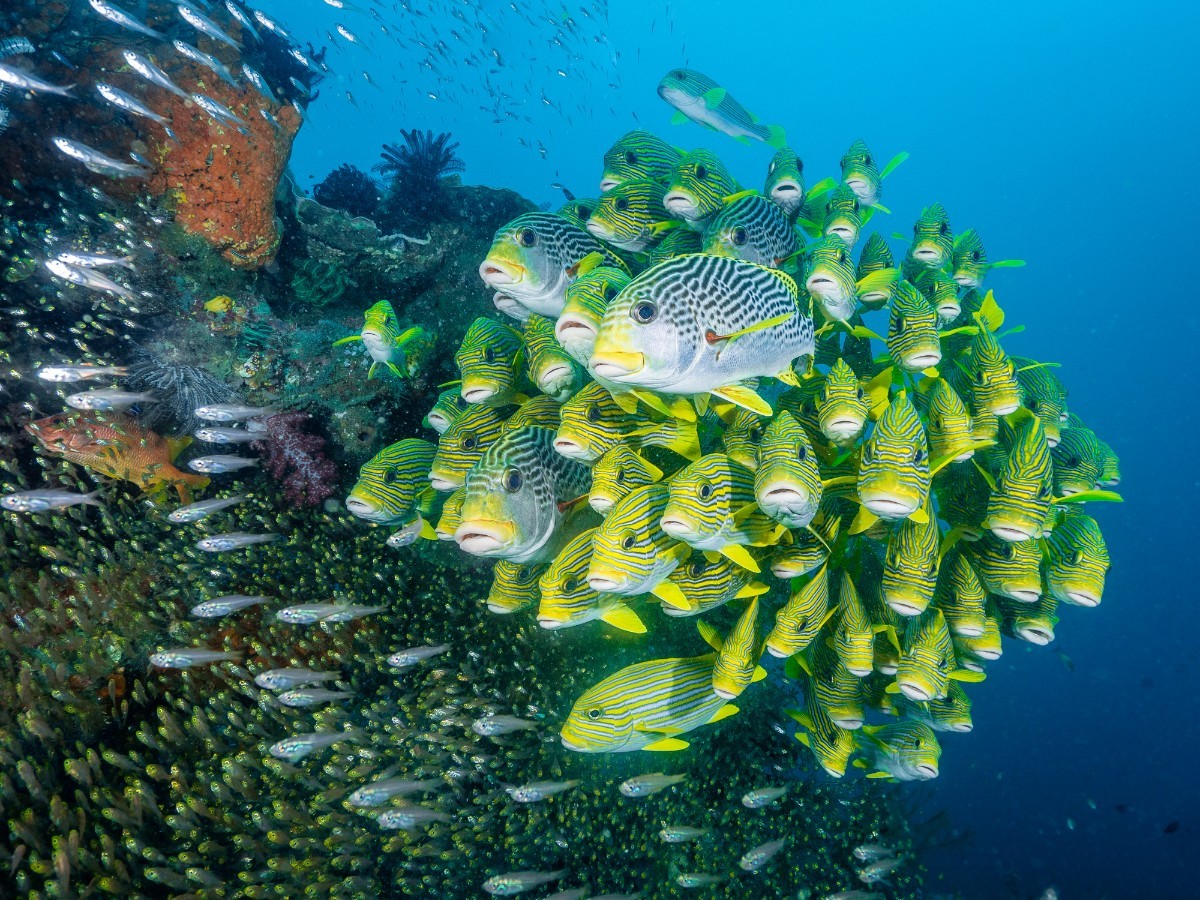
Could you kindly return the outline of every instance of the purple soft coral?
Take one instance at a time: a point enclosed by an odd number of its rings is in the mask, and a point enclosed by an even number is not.
[[[254,449],[264,454],[263,465],[283,488],[285,496],[292,505],[297,507],[316,506],[334,493],[338,469],[324,454],[326,439],[308,430],[313,416],[299,411],[275,414],[266,420],[267,439],[253,443]]]

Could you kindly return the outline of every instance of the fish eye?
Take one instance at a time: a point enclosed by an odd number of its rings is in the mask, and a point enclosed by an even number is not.
[[[603,709],[594,707],[587,710],[586,714],[588,718],[594,721],[602,717],[603,713]]]
[[[893,318],[892,324],[893,330],[898,332],[906,330],[906,318],[902,315],[898,315]]]
[[[870,463],[873,457],[873,444],[868,443],[863,446],[861,459],[863,463]]]
[[[862,401],[865,397],[865,390],[860,386],[856,390],[857,399]]]
[[[1038,408],[1038,399],[1032,398],[1026,402],[1026,406],[1031,412],[1036,412]]]
[[[936,416],[931,416],[930,421],[931,426],[935,430],[941,430],[943,426],[942,420]]]
[[[915,747],[919,749],[920,748],[922,747],[923,743],[922,739],[920,738],[916,738],[915,741]]]
[[[395,483],[398,477],[396,470],[390,469],[385,471],[383,478],[383,483],[390,485]]]
[[[931,560],[928,570],[927,574],[931,577],[936,576],[938,568],[938,562],[936,556]]]
[[[524,228],[519,234],[519,239],[521,244],[526,247],[532,247],[536,245],[537,241],[537,234],[532,228]]]
[[[563,589],[565,593],[572,593],[577,590],[580,585],[580,580],[573,576],[566,578],[563,584]]]
[[[1074,468],[1078,466],[1082,460],[1077,456],[1071,456],[1064,461],[1064,465],[1069,468]]]
[[[580,218],[586,219],[591,217],[593,211],[591,207],[585,205],[581,205],[577,207]]]
[[[516,581],[521,584],[526,584],[532,579],[534,572],[533,568],[523,567],[517,571]]]
[[[861,209],[861,205],[859,200],[855,199],[853,202],[853,209],[857,214]]]
[[[943,235],[947,235],[950,231],[948,223],[942,222],[939,226],[939,234]]]
[[[472,433],[468,433],[463,436],[461,443],[462,448],[469,451],[476,449],[478,442],[476,436]]]
[[[914,235],[919,234],[920,228],[920,224],[919,222],[913,225],[913,231]]]
[[[734,230],[732,236],[732,241],[735,246],[741,246],[748,242],[748,234],[745,228],[739,227]]]
[[[752,442],[757,443],[762,441],[764,434],[763,430],[761,426],[755,426],[749,430],[749,437]]]
[[[870,154],[865,154],[862,161],[864,166],[872,166],[872,159]]]
[[[624,468],[619,468],[616,473],[615,479],[618,484],[624,484],[626,477],[626,472]]]
[[[847,265],[848,259],[845,250],[839,250],[838,257],[838,262],[843,265]]]
[[[919,464],[925,459],[925,451],[921,448],[914,448],[913,459],[914,463]]]
[[[1049,484],[1043,484],[1039,489],[1037,495],[1039,499],[1044,499],[1049,496],[1051,488]]]
[[[712,484],[704,483],[700,485],[698,493],[701,500],[709,500],[713,495],[713,489]]]
[[[1068,563],[1072,566],[1078,566],[1081,560],[1081,553],[1077,550],[1073,550],[1067,557]]]
[[[976,250],[971,252],[971,257],[973,261],[978,262],[981,257],[980,251]]]
[[[800,445],[797,449],[797,459],[802,462],[806,461],[808,457],[808,448],[804,445]]]
[[[626,211],[629,206],[628,200],[624,197],[620,197],[615,200],[615,206],[618,210],[622,211]]]
[[[638,157],[635,152],[630,150],[625,152],[625,160],[627,164],[632,166],[638,164]]]
[[[768,167],[768,175],[773,175],[777,167],[777,163],[773,160]]]
[[[597,404],[589,404],[587,408],[586,415],[587,420],[592,423],[599,423],[602,418],[602,412]]]
[[[487,347],[484,352],[484,358],[487,363],[491,364],[495,362],[495,353],[493,348]]]
[[[617,294],[616,288],[610,285],[611,286],[606,287],[603,295],[606,302],[611,302]]]
[[[702,181],[707,179],[708,173],[707,167],[702,164],[700,164],[695,167],[694,173],[696,178]]]
[[[636,537],[634,534],[630,533],[622,540],[621,545],[624,550],[632,550],[636,544]]]
[[[516,468],[508,468],[503,475],[503,486],[507,492],[514,493],[521,488],[523,481],[521,473]]]
[[[641,324],[647,324],[653,321],[657,314],[657,308],[656,304],[647,300],[638,302],[634,305],[631,311],[632,318]]]
[[[986,380],[985,374],[982,369],[977,370],[975,379],[977,384],[983,385]]]
[[[1002,555],[1006,558],[1012,560],[1015,555],[1015,547],[1010,543],[1005,543],[1002,548]]]
[[[688,575],[693,578],[698,577],[703,574],[707,567],[706,561],[692,561],[688,567]]]

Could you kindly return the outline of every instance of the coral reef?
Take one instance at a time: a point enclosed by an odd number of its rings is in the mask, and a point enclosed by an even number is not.
[[[184,363],[157,353],[146,347],[140,347],[135,353],[129,367],[128,385],[135,390],[152,392],[159,400],[146,406],[139,420],[143,426],[177,435],[192,434],[202,423],[194,414],[196,408],[209,404],[234,402],[237,398],[235,392],[228,386],[197,365]]]
[[[287,501],[295,507],[316,506],[332,494],[337,486],[337,467],[324,454],[325,438],[312,432],[313,416],[299,410],[275,414],[265,420],[267,440],[252,442],[252,448],[264,454],[263,466],[282,487]]]
[[[352,216],[369,218],[374,214],[379,201],[379,191],[377,186],[367,173],[350,164],[343,164],[333,171],[314,188],[313,195],[315,200],[324,206],[341,210]]]
[[[298,265],[291,278],[291,287],[297,301],[305,308],[317,308],[336,304],[353,281],[345,267],[335,260],[308,259]]]
[[[389,227],[422,227],[444,216],[449,203],[449,176],[465,170],[465,164],[455,153],[459,143],[450,143],[450,133],[441,133],[435,137],[431,131],[407,130],[401,129],[404,145],[385,144],[381,152],[382,161],[375,166],[375,170],[388,179],[388,192],[381,205],[380,220]]]

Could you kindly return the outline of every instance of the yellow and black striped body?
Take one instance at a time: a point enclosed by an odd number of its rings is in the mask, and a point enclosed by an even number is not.
[[[505,417],[498,408],[476,403],[460,416],[441,436],[428,475],[435,489],[441,491],[451,491],[463,486],[467,475],[471,469],[482,457],[485,451],[497,441],[505,431]]]
[[[428,472],[437,448],[429,442],[418,439],[404,439],[384,449],[361,467],[358,480],[346,500],[347,509],[355,515],[373,523],[386,525],[399,524],[410,521],[414,512],[429,514],[432,508],[433,495]]]
[[[537,604],[540,598],[539,579],[549,564],[524,565],[511,562],[507,560],[498,559],[493,570],[493,580],[486,602],[488,608],[491,612],[503,615],[510,614]]]
[[[877,423],[875,429],[862,446],[857,487],[858,498],[869,511],[880,518],[894,520],[904,519],[925,505],[930,486],[929,451],[925,430],[915,409],[905,393],[901,391],[895,395]]]
[[[1108,550],[1098,524],[1093,518],[1082,513],[1075,513],[1068,516],[1056,526],[1046,541],[1047,554],[1044,568],[1047,588],[1050,594],[1066,604],[1094,607],[1101,602],[1110,561]]]
[[[753,473],[754,500],[762,511],[773,520],[789,528],[803,528],[809,525],[818,511],[823,491],[823,487],[816,454],[805,430],[790,413],[781,410],[767,426],[759,447],[758,463]]]

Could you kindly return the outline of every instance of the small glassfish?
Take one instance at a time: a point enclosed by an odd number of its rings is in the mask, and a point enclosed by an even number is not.
[[[355,741],[361,738],[362,733],[355,729],[345,731],[331,732],[317,732],[297,734],[273,744],[268,751],[274,757],[290,762],[297,762],[317,750],[325,748],[342,741]]]
[[[254,534],[239,532],[211,535],[201,539],[196,544],[197,549],[210,553],[230,551],[258,544],[267,543],[278,540],[283,536],[273,533]]]
[[[659,832],[660,839],[666,843],[683,843],[699,839],[709,834],[712,829],[678,825],[665,825]]]
[[[547,781],[541,782],[536,782],[520,786],[511,786],[506,788],[506,792],[517,802],[524,803],[539,802],[549,797],[568,790],[580,784],[580,780],[569,780],[560,782]]]
[[[83,494],[76,493],[65,489],[38,489],[11,493],[0,496],[0,507],[11,511],[36,513],[62,509],[82,504],[97,506],[101,505],[97,499],[99,491]]]
[[[128,392],[115,389],[101,389],[71,394],[64,399],[67,405],[75,409],[89,411],[123,411],[137,404],[157,402],[155,396],[145,392]]]
[[[893,857],[896,853],[895,849],[882,844],[864,844],[854,848],[853,853],[856,860],[863,863],[868,863],[875,862],[882,859]]]
[[[421,824],[450,821],[449,815],[419,806],[405,806],[387,810],[380,814],[377,821],[381,828],[392,830],[399,829],[409,829]]]
[[[176,668],[180,669],[222,661],[237,661],[242,659],[243,655],[240,651],[215,651],[199,648],[175,648],[154,653],[150,655],[149,660],[151,665],[162,668]]]
[[[16,67],[0,62],[0,83],[12,86],[20,90],[38,92],[52,93],[68,97],[72,96],[71,91],[74,85],[60,86],[46,82],[34,75]]]
[[[261,40],[250,19],[232,0],[225,0],[225,6],[231,16],[249,33],[257,40]]]
[[[89,0],[90,5],[99,15],[124,28],[158,39],[164,39],[163,34],[149,27],[128,12],[104,0]]]
[[[120,266],[134,272],[133,255],[117,257],[101,254],[89,253],[81,251],[64,251],[57,254],[56,258],[72,266],[86,268],[100,268],[114,266]],[[121,374],[125,374],[123,368]],[[97,84],[98,90],[101,85]]]
[[[91,269],[73,267],[57,259],[45,262],[46,268],[57,277],[76,285],[90,289],[114,294],[122,297],[127,300],[133,300],[137,298],[130,289],[111,279],[99,272]],[[94,171],[100,171],[88,165]],[[110,174],[104,171],[99,174]]]
[[[397,668],[406,668],[414,665],[424,660],[448,651],[450,648],[448,644],[433,646],[428,645],[411,648],[394,653],[387,658],[388,665]]]
[[[264,602],[271,598],[264,596],[234,595],[225,595],[200,603],[191,609],[191,615],[202,618],[212,618],[221,617]]]
[[[218,498],[191,503],[177,509],[168,514],[167,519],[171,522],[177,524],[190,523],[199,521],[219,511],[240,503],[247,499],[245,495],[236,495],[226,498]]]
[[[188,467],[195,471],[211,474],[227,473],[250,467],[259,465],[260,459],[228,455],[214,455],[188,460]]]
[[[662,773],[654,773],[633,777],[621,783],[618,789],[623,796],[633,798],[650,796],[686,780],[686,775],[666,775]]]
[[[375,606],[342,604],[337,607],[336,611],[322,619],[322,623],[336,623],[352,621],[369,615],[373,615],[386,610],[386,606],[382,605]]]
[[[213,21],[188,4],[182,2],[176,6],[179,16],[199,31],[240,51],[242,45],[226,33]]]
[[[537,727],[537,722],[509,715],[498,714],[481,717],[472,723],[471,728],[474,733],[481,736],[495,736],[502,735],[525,729],[533,729]]]
[[[249,123],[220,102],[206,95],[195,93],[191,95],[191,100],[213,119],[242,127],[247,127]]]
[[[762,867],[781,850],[786,843],[785,839],[777,839],[762,844],[746,852],[739,860],[738,866],[746,872],[755,872]]]
[[[102,366],[86,364],[74,365],[42,366],[37,372],[37,376],[42,380],[54,383],[66,383],[105,377],[122,377],[128,374],[127,368],[122,366]]]
[[[446,784],[440,779],[414,780],[399,778],[388,778],[372,782],[357,789],[349,795],[346,802],[357,808],[366,808],[378,806],[394,797],[407,795],[425,791],[437,790]]]
[[[751,809],[758,809],[769,805],[776,800],[784,796],[788,791],[787,785],[782,787],[764,788],[753,790],[744,795],[741,801],[744,806]]]
[[[131,68],[146,80],[173,93],[183,99],[188,99],[188,94],[176,85],[165,73],[146,57],[133,50],[123,50],[122,55]]]
[[[273,690],[284,690],[309,684],[314,684],[337,679],[341,673],[334,671],[318,671],[302,668],[286,668],[270,670],[260,673],[254,678],[255,684],[264,689]]]
[[[198,418],[210,421],[227,423],[271,415],[276,411],[274,407],[267,406],[261,407],[256,407],[237,404],[210,404],[196,407],[193,414]]]
[[[194,434],[195,438],[204,442],[222,444],[244,443],[263,440],[264,436],[261,432],[255,432],[244,429],[229,427],[206,427],[197,430]]]
[[[561,879],[566,875],[568,870],[564,868],[548,872],[524,871],[511,872],[491,877],[484,882],[482,886],[484,891],[493,896],[509,896],[525,892],[539,886]]]
[[[675,877],[676,883],[682,887],[687,888],[696,888],[714,885],[722,882],[726,880],[726,876],[703,873],[682,873]]]
[[[289,690],[278,694],[277,698],[280,703],[288,707],[301,708],[317,705],[323,703],[351,699],[355,694],[350,691],[340,691],[317,687],[308,687]]]
[[[276,619],[291,624],[315,624],[346,608],[344,604],[334,603],[311,603],[290,606],[276,612]]]

